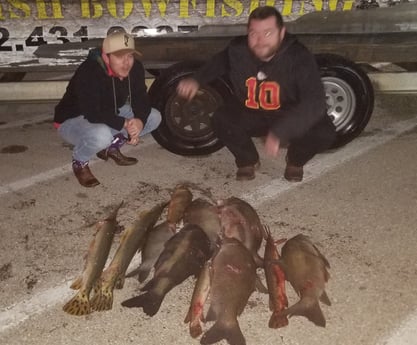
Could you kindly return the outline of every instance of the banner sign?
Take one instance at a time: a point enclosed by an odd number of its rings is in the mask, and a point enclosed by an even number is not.
[[[261,5],[275,6],[283,15],[286,21],[291,21],[307,13],[315,11],[347,11],[354,10],[361,6],[374,5],[387,6],[396,1],[390,0],[233,0],[218,1],[214,0],[33,0],[29,1],[19,0],[0,0],[0,67],[15,65],[40,64],[33,53],[39,45],[55,43],[76,42],[84,41],[93,38],[103,38],[111,28],[120,27],[136,36],[152,35],[175,31],[197,31],[202,25],[225,25],[242,24],[247,22],[248,14],[255,8]]]

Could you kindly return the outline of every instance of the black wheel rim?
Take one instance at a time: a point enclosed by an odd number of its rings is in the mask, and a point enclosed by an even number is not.
[[[209,137],[213,136],[213,131],[211,123],[211,119],[215,110],[222,104],[222,98],[217,91],[210,87],[206,87],[199,90],[196,96],[190,101],[185,100],[174,93],[170,96],[166,104],[165,111],[168,116],[166,116],[166,123],[171,132],[175,134],[179,139],[190,141],[200,141],[205,140]]]

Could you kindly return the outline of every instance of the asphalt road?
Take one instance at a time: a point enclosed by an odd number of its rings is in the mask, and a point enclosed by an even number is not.
[[[5,345],[108,344],[198,344],[198,339],[192,339],[183,321],[189,306],[194,280],[190,278],[167,295],[158,314],[151,318],[138,309],[123,308],[120,302],[134,295],[140,286],[135,279],[128,279],[122,290],[116,290],[114,306],[111,311],[93,313],[84,317],[70,316],[62,311],[62,305],[75,294],[68,286],[83,269],[83,259],[93,235],[90,225],[104,217],[112,207],[124,200],[118,219],[121,226],[128,227],[139,213],[168,198],[174,186],[186,182],[195,196],[215,200],[235,196],[245,199],[256,209],[263,223],[267,224],[276,238],[291,237],[299,233],[309,235],[329,261],[331,277],[326,289],[333,306],[322,306],[327,322],[326,328],[318,328],[303,317],[293,317],[285,329],[268,329],[269,312],[267,295],[254,291],[239,322],[248,344],[323,345],[345,344],[384,345],[404,345],[417,344],[417,301],[415,294],[417,283],[417,186],[417,97],[410,95],[378,95],[373,118],[362,136],[343,148],[317,156],[305,169],[305,181],[295,185],[282,179],[285,151],[275,160],[266,158],[259,143],[262,166],[255,180],[248,182],[234,181],[235,168],[230,154],[225,149],[206,157],[181,157],[164,150],[149,136],[137,147],[125,151],[139,159],[137,166],[119,167],[112,162],[94,161],[91,168],[102,184],[94,189],[86,189],[78,185],[70,169],[71,148],[64,144],[52,127],[53,104],[0,104],[0,250],[0,343]],[[288,286],[290,305],[298,299]],[[4,149],[12,145],[17,153],[5,153]],[[120,239],[118,234],[111,252],[111,257]],[[135,256],[132,268],[140,262]]]

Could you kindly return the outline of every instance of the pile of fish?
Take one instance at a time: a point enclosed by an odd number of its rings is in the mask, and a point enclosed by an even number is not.
[[[318,301],[331,305],[324,286],[329,278],[329,263],[307,236],[299,234],[289,239],[274,239],[268,227],[263,225],[255,209],[247,202],[234,196],[214,203],[201,198],[194,199],[190,190],[184,185],[177,185],[169,199],[140,214],[130,227],[125,230],[114,255],[108,266],[104,270],[117,227],[116,217],[121,204],[104,220],[97,223],[97,231],[90,245],[83,274],[70,287],[79,291],[74,297],[64,305],[63,310],[71,315],[85,315],[95,311],[110,310],[113,304],[113,290],[123,288],[125,277],[137,276],[141,285],[140,294],[122,302],[122,306],[140,308],[151,317],[158,312],[166,295],[174,288],[191,276],[197,277],[188,312],[184,322],[189,324],[190,335],[194,338],[201,336],[200,344],[212,344],[224,339],[231,345],[245,345],[246,341],[239,326],[238,317],[243,311],[251,295],[255,290],[269,294],[269,308],[272,313],[269,322],[270,329],[288,326],[290,316],[303,316],[318,326],[325,327],[326,321]],[[288,281],[301,299],[289,307],[284,281]],[[141,262],[138,268],[126,275],[127,268],[138,251],[141,255]],[[266,287],[258,274],[258,269],[264,270]],[[202,331],[206,322],[215,322],[208,330]],[[265,247],[263,258],[258,253],[263,243]],[[277,246],[283,243],[280,254]],[[166,216],[162,216],[166,207]]]

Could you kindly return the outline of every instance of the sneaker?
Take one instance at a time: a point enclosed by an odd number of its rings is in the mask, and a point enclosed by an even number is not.
[[[251,165],[243,167],[238,168],[236,175],[236,180],[241,181],[249,180],[253,180],[255,177],[255,171],[259,169],[260,165],[260,163],[259,161],[253,165]]]

